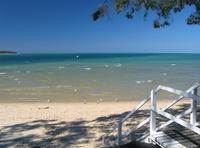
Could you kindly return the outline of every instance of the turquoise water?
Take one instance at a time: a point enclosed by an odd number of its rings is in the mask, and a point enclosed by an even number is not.
[[[17,102],[15,101],[24,102],[32,102],[49,101],[53,102],[68,101],[107,101],[140,100],[147,96],[152,88],[158,85],[165,85],[185,90],[200,80],[200,54],[20,54],[18,55],[0,55],[0,101]]]

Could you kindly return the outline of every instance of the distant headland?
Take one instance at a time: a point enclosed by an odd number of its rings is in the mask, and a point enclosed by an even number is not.
[[[17,54],[17,52],[9,51],[0,51],[0,54]]]

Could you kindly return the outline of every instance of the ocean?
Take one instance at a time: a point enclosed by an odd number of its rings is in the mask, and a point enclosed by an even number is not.
[[[200,54],[81,54],[75,53],[77,54],[27,54],[5,55],[0,55],[0,102],[72,102],[81,102],[93,101],[97,102],[108,101],[124,101],[141,100],[148,96],[152,88],[154,88],[159,85],[164,85],[183,90],[187,89],[192,85],[200,80]],[[162,100],[172,96],[168,93],[159,96]]]

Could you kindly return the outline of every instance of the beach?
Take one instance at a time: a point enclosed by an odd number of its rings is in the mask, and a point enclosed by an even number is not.
[[[92,147],[103,147],[102,142],[102,136],[105,134],[133,109],[144,99],[150,95],[151,90],[155,88],[159,85],[163,85],[175,88],[181,90],[186,90],[196,83],[200,78],[199,70],[200,58],[200,54],[18,54],[16,55],[0,55],[0,147]],[[134,127],[143,120],[149,117],[149,102],[132,117],[123,123],[122,134]],[[174,99],[178,95],[173,95],[163,91],[157,95],[159,109],[165,106]],[[175,113],[173,109],[169,111],[175,115],[188,108],[190,100],[186,100],[181,102],[174,108],[179,108]],[[139,129],[135,136],[144,135],[149,129],[148,125],[143,127],[146,129]],[[117,134],[117,129],[108,139],[107,141],[113,141]],[[167,119],[159,121],[164,122]]]
[[[0,113],[0,148],[127,148],[132,147],[136,148],[181,147],[200,148],[200,44],[199,40],[200,29],[196,27],[200,22],[200,0],[159,1],[155,0],[93,0],[88,1],[46,0],[0,0]]]
[[[94,102],[80,103],[75,102],[56,103],[0,103],[0,131],[1,129],[0,136],[1,140],[0,143],[0,147],[15,147],[19,146],[30,147],[38,146],[49,147],[103,147],[101,140],[101,137],[109,130],[116,125],[119,120],[126,116],[129,111],[136,107],[139,103],[139,101],[129,101],[125,102],[104,102],[98,103]],[[149,116],[149,104],[147,103],[141,110],[141,111],[129,120],[125,122],[123,128],[123,132],[137,124]],[[162,100],[158,102],[158,107],[161,108],[167,105],[170,100]],[[178,103],[175,108],[180,107],[184,104],[189,103],[190,100],[186,100]]]

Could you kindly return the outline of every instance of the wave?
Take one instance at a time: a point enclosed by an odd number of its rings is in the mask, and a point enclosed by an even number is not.
[[[136,81],[136,83],[140,84],[142,82],[140,81]]]
[[[39,86],[37,87],[32,87],[35,88],[50,88],[50,86]]]
[[[166,73],[160,73],[165,76],[168,74]]]
[[[136,81],[137,84],[138,82],[138,84],[147,82],[148,83],[152,83],[154,81],[152,80],[146,80],[148,81],[143,80],[141,81]]]
[[[103,66],[106,67],[106,68],[110,66],[106,64]]]
[[[145,83],[145,81],[143,80],[141,81],[136,81],[136,83],[140,84],[141,83]]]
[[[150,80],[147,80],[148,83],[152,83],[154,81]]]
[[[5,75],[7,73],[1,72],[0,71],[0,75]]]
[[[66,88],[73,87],[71,85],[57,85],[56,88]]]
[[[120,64],[115,64],[115,67],[121,67],[123,65],[119,63]]]
[[[86,70],[91,70],[91,68],[83,68]]]

